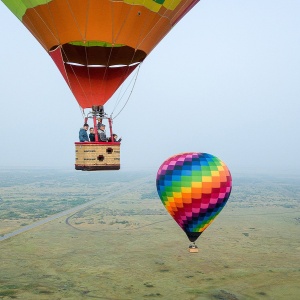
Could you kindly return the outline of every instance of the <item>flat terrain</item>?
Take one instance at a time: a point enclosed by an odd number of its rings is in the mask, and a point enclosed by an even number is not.
[[[1,170],[0,175],[0,237],[63,211],[74,208],[73,212],[17,235],[0,241],[0,299],[171,299],[222,299],[229,300],[242,299],[299,299],[300,291],[300,177],[283,178],[272,176],[233,176],[234,187],[228,204],[214,222],[197,241],[200,252],[192,255],[188,251],[189,240],[172,218],[167,214],[157,195],[155,185],[155,174],[127,172],[80,172],[44,170]],[[76,209],[84,204],[88,206]]]

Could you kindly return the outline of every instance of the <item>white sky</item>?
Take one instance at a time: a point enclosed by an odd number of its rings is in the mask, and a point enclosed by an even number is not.
[[[142,65],[136,85],[130,100],[120,116],[114,120],[114,131],[123,137],[121,158],[122,170],[158,169],[161,163],[170,156],[182,152],[206,152],[217,156],[227,164],[232,173],[251,172],[286,174],[290,172],[300,174],[300,140],[299,136],[300,118],[300,0],[202,0],[169,34],[154,50]],[[14,166],[63,167],[70,170],[74,168],[74,143],[78,138],[78,132],[83,120],[79,107],[68,87],[50,57],[13,14],[0,2],[0,29],[2,40],[0,51],[1,66],[0,71],[1,132],[0,167]],[[105,107],[109,114],[114,102]]]

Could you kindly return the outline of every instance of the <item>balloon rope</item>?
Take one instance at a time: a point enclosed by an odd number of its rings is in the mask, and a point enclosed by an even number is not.
[[[81,37],[82,40],[84,40],[84,38],[80,30],[80,27],[77,21],[74,13],[70,5],[69,0],[66,0],[68,6],[71,14],[73,18],[76,25],[77,29],[78,32]]]
[[[114,44],[115,43],[117,43],[117,40],[127,20],[130,13],[133,8],[131,6],[130,9],[128,11],[127,16],[124,18],[122,26],[120,26],[119,32],[115,32],[114,23],[114,4],[115,3],[111,2],[111,11],[112,31],[112,35],[114,38],[112,41],[112,46],[110,55],[110,57],[113,50]],[[123,96],[121,96],[124,85],[125,84],[121,84],[119,88],[119,96],[117,96],[117,98],[116,103],[113,110],[111,114],[112,115],[114,111],[119,104],[122,99]],[[135,53],[134,53],[131,59],[131,63],[128,63],[128,68],[126,72],[124,74],[124,78],[128,78],[127,77],[130,71],[129,66],[132,62],[134,58]],[[127,5],[123,3],[122,6],[126,6]],[[127,87],[125,91],[123,94],[127,91],[128,88]],[[109,56],[108,63],[109,63],[110,58]]]
[[[138,68],[135,78],[134,83],[132,87],[131,91],[125,103],[122,108],[114,118],[114,119],[117,118],[117,117],[122,111],[124,109],[128,102],[131,97],[133,90],[137,80],[138,75],[141,65],[141,63],[138,67]],[[124,94],[126,92],[125,90]]]
[[[136,75],[132,78],[130,82],[127,86],[124,92],[122,93],[120,89],[119,93],[118,100],[117,100],[115,105],[112,111],[111,115],[112,117],[112,115],[120,103],[128,89],[131,85],[132,82],[135,78],[135,81],[132,87],[132,89],[129,96],[130,98],[133,91],[137,78],[140,66],[139,65],[138,69],[134,70],[136,71]],[[128,101],[129,100],[127,100],[124,106],[125,106]],[[123,84],[122,87],[123,89]],[[120,112],[117,114],[118,115]]]
[[[90,91],[92,91],[92,83],[91,79],[90,70],[88,66],[89,62],[88,61],[88,56],[87,47],[84,47],[85,53],[85,59],[87,68],[88,76],[89,81]],[[88,13],[90,5],[90,0],[87,2],[86,13],[86,23],[85,30],[83,38],[83,42],[86,43],[86,33],[87,29],[88,19],[89,14]],[[86,94],[85,96],[88,103],[88,98]]]
[[[146,31],[145,30],[145,28],[147,28],[151,25],[152,19],[149,19],[144,22],[143,21],[143,26],[141,26],[140,31],[140,39],[139,43],[135,47],[135,51],[137,51],[139,47],[140,46],[137,46],[143,43],[145,39],[142,39],[142,32]],[[128,86],[123,94],[122,93],[122,90],[124,86],[125,85],[121,85],[118,98],[117,97],[116,103],[112,112],[113,115],[113,113],[119,104],[123,97],[129,86],[128,84]],[[132,9],[131,7],[130,9],[127,16],[124,20],[123,22],[123,26],[121,26],[119,31],[116,35],[116,41],[120,34],[125,23],[129,14]],[[130,94],[125,104],[121,110],[116,116],[115,118],[119,115],[126,105],[133,91],[133,89],[135,85],[138,73],[137,71],[137,73],[136,78]],[[160,21],[162,18],[166,18],[165,15],[160,15],[160,16],[155,25],[160,22]],[[135,53],[134,53],[131,59],[131,63],[133,62]],[[127,77],[129,71],[129,67],[125,76]],[[143,5],[144,3],[145,5],[145,0],[144,1]],[[150,29],[153,30],[153,29],[154,28]],[[121,94],[123,95],[121,96],[120,96]]]
[[[80,27],[74,13],[68,0],[66,0],[71,14],[72,14],[74,21],[76,25],[77,29],[78,32],[81,37],[82,41],[85,42],[85,35],[84,37],[80,30]],[[91,89],[92,84],[90,72],[88,65],[88,60],[87,49],[88,48],[84,47],[85,51],[85,58],[88,76],[90,89],[91,91],[92,87]],[[78,83],[81,88],[82,91],[85,96],[86,102],[88,99],[88,97],[84,90],[78,77],[71,64],[70,66],[71,68],[73,73],[75,76]],[[88,12],[90,1],[88,1],[86,9],[86,25],[88,21]],[[65,52],[65,55],[67,58],[66,54]],[[86,36],[86,31],[85,34]]]
[[[90,1],[92,0],[88,0],[86,12],[86,21],[85,25],[84,40],[85,43],[86,39],[88,24],[89,14],[88,14],[90,7]]]
[[[155,26],[164,18],[168,18],[168,16],[166,16],[167,10],[166,10],[164,14],[161,14],[159,18],[148,34],[148,35],[143,38],[145,39],[141,39],[139,43],[135,48],[135,50],[138,50],[140,43],[141,45],[147,37],[150,33],[150,32],[154,30]],[[120,114],[127,104],[132,94],[134,87],[136,83],[137,79],[141,64],[140,63],[135,79],[134,84],[132,88],[129,96],[128,96],[127,100],[122,108],[119,112],[114,118],[114,119]],[[116,108],[119,104],[121,100],[128,88],[128,86],[125,91],[121,97],[117,101],[112,113],[112,115]],[[119,33],[116,36],[117,38],[120,33],[122,28],[121,26]],[[148,20],[148,26],[151,22],[151,20]],[[144,25],[146,28],[147,23],[145,21]],[[186,2],[184,3],[188,4],[188,0],[186,0]],[[131,61],[133,61],[134,55],[133,56]],[[143,28],[141,26],[141,33]],[[124,24],[126,20],[125,18],[124,22]],[[121,90],[120,92],[119,96],[121,94]],[[161,38],[162,39],[164,36],[161,37]],[[123,88],[123,84],[122,87],[120,88]],[[145,1],[144,2],[145,4]]]
[[[113,48],[112,46],[111,48],[108,59],[107,60],[106,66],[102,68],[105,68],[105,71],[103,73],[101,83],[97,90],[100,90],[105,89],[105,80],[107,76],[109,65],[109,61],[111,60]],[[112,18],[112,38],[114,35],[114,30],[113,15]],[[113,4],[111,1],[111,6],[112,16],[113,14]],[[113,39],[112,41],[112,45],[114,43]],[[104,7],[104,3],[103,1],[103,5]],[[90,77],[89,78],[90,80]]]
[[[85,96],[86,100],[87,98],[87,96],[83,87],[72,65],[73,64],[69,64],[70,67],[82,92]],[[79,25],[77,21],[69,3],[68,0],[67,0],[68,6],[71,14],[72,14],[74,21],[77,25],[77,29],[80,35],[84,38],[81,33],[80,30]],[[64,62],[64,64],[68,62],[70,62],[70,61],[60,42],[56,37],[56,35],[51,32],[54,37],[57,41],[58,45],[60,45],[61,50],[64,55],[66,59],[66,62]],[[50,7],[48,1],[47,5],[49,9],[49,13],[52,17],[52,21],[55,27],[55,24],[53,16],[52,16]],[[72,91],[72,87],[69,83],[69,79],[66,71],[66,75],[68,79],[68,84],[71,91]],[[82,110],[83,118],[85,115],[84,110],[79,106]],[[49,30],[49,31],[51,30],[47,27]],[[42,18],[41,19],[43,22]],[[90,77],[89,80],[90,82]],[[88,13],[87,14],[88,16]],[[58,37],[58,34],[57,35]]]
[[[86,114],[85,116],[85,112],[83,108],[79,106],[79,108],[81,112],[83,118],[85,118]]]
[[[73,65],[69,63],[68,65],[72,71],[75,77],[78,84],[78,87],[79,85],[83,94],[84,94],[86,99],[87,99],[87,96],[83,87],[80,81],[78,76],[77,76],[76,72],[73,67]],[[67,54],[61,46],[61,51],[63,52],[65,57],[66,57],[66,62],[64,62],[64,64],[68,64],[66,63],[71,61],[68,58]],[[67,72],[66,71],[66,75],[68,80],[68,85],[73,94],[74,96],[74,94],[72,90],[72,86],[69,84],[69,80]]]
[[[111,114],[112,115],[120,103],[124,95],[128,89],[131,84],[133,79],[132,79],[128,85],[124,92],[123,91],[125,85],[123,84],[120,86],[117,98],[116,97],[116,102],[114,106],[113,110]],[[128,11],[127,16],[124,18],[122,26],[120,26],[119,30],[116,34],[114,40],[116,42],[121,33],[122,30],[127,20],[130,13],[133,9],[133,7],[129,7],[131,8]],[[133,91],[137,78],[140,66],[139,68],[135,78],[136,78],[130,94],[125,104],[121,110],[117,115],[118,116],[124,108],[126,105]],[[128,66],[132,64],[134,61],[134,57],[138,49],[137,45],[135,48],[135,52],[133,54],[131,58],[131,60],[128,64]],[[145,22],[144,21],[144,26],[145,28],[141,27],[140,30],[140,37],[147,26],[147,23]],[[124,74],[124,78],[128,78],[127,77],[130,71],[130,68],[128,68],[126,73]],[[114,19],[112,14],[112,26],[114,23]],[[126,6],[125,2],[124,4],[123,2],[123,6]],[[113,3],[112,5],[112,12],[113,10]],[[130,36],[130,33],[128,33],[128,36]],[[140,65],[143,62],[139,62]],[[149,24],[150,20],[148,20]]]
[[[59,38],[58,37],[57,39],[58,35],[56,31],[56,34],[52,31],[50,29],[44,21],[42,17],[35,8],[33,4],[32,5],[32,1],[28,0],[29,3],[31,4],[32,8],[36,14],[44,24],[45,26],[49,31],[53,37],[57,42],[57,45],[61,45]],[[49,4],[49,2],[47,2],[47,6],[49,11],[49,15],[51,15],[53,24],[56,30],[57,31],[52,13]],[[72,65],[70,65],[71,68],[78,82],[81,87],[83,94],[84,92],[76,74],[72,67]],[[79,106],[79,108],[84,119],[85,115],[84,109]],[[38,37],[36,37],[42,46],[43,44],[42,39]],[[69,60],[67,56],[62,47],[61,48],[61,49],[67,59],[68,62]],[[33,23],[32,22],[31,24],[34,29],[35,27]],[[76,20],[73,13],[71,12],[73,15],[75,21],[76,23]],[[72,92],[72,89],[70,85],[69,85],[70,88]],[[69,9],[71,10],[70,6],[69,4]],[[46,49],[46,48],[44,45],[43,47]]]

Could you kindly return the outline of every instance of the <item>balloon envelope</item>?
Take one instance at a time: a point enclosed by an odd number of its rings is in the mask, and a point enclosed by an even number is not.
[[[125,80],[172,28],[199,0],[67,0],[1,0],[28,29],[50,55],[60,71],[81,107],[86,108],[105,104],[108,100]]]
[[[162,202],[166,209],[187,235],[190,241],[194,242],[209,225],[210,225],[226,204],[231,192],[232,184],[232,180],[230,172],[226,165],[221,160],[214,156],[206,153],[196,153],[192,152],[175,155],[166,160],[161,166],[158,171],[156,180],[157,190]]]

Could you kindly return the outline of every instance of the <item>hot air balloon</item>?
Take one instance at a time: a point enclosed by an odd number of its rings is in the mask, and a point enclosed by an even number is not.
[[[205,229],[210,225],[226,204],[231,192],[232,184],[232,180],[230,172],[225,163],[215,156],[205,153],[190,152],[175,155],[167,159],[160,167],[157,173],[156,185],[159,196],[166,209],[186,234],[188,238],[192,243],[189,248],[190,252],[199,252],[195,242]]]
[[[1,0],[35,37],[51,57],[83,110],[94,107],[88,117],[92,119],[95,127],[97,118],[107,118],[111,127],[111,121],[103,111],[103,105],[107,102],[126,79],[144,60],[155,47],[182,17],[201,0],[47,0]],[[77,154],[75,168],[83,170],[116,169],[120,168],[120,145],[111,145],[109,152],[105,145],[92,145],[75,143]],[[104,151],[100,153],[96,149],[102,147]],[[112,162],[106,162],[109,155]],[[112,158],[113,152],[117,155]]]

